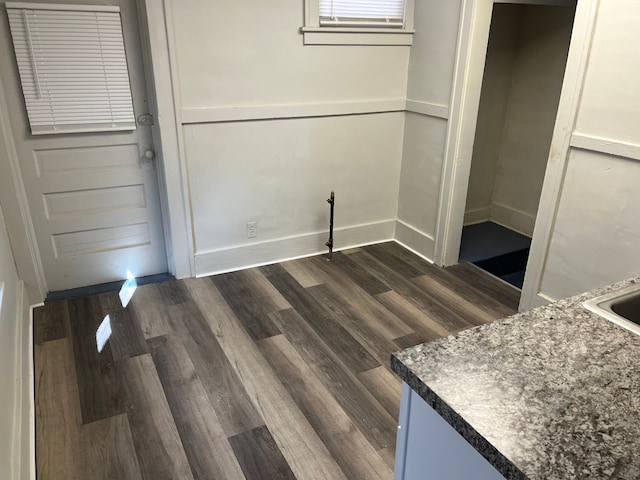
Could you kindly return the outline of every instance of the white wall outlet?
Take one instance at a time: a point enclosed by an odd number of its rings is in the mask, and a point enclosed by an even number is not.
[[[255,238],[257,235],[257,221],[251,221],[247,222],[247,238]]]

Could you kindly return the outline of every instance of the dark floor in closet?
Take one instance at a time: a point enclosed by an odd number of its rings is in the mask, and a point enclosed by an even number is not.
[[[530,238],[492,222],[484,222],[477,224],[465,226],[463,230],[459,261],[472,263],[484,270],[521,289],[523,284],[526,264],[528,257],[531,242]]]

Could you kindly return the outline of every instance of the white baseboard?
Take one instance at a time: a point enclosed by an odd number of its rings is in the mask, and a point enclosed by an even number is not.
[[[490,206],[466,211],[464,215],[464,226],[490,221],[493,222],[530,237],[532,236],[535,223],[535,216],[502,204],[492,203]]]
[[[297,236],[283,238],[195,254],[195,268],[197,277],[229,272],[328,252],[325,243],[328,238],[328,233],[324,231]],[[334,229],[334,251],[375,243],[393,240],[395,224],[394,219],[375,223],[338,228]]]
[[[490,216],[492,221],[524,235],[532,238],[536,217],[526,212],[524,212],[502,204],[492,203]]]
[[[400,220],[396,220],[396,226],[395,241],[433,264],[435,244],[434,238],[430,235]]]
[[[13,473],[15,480],[23,479],[35,480],[36,476],[35,467],[35,418],[33,364],[33,333],[32,310],[28,304],[24,282],[18,280],[16,291],[16,346],[15,371],[14,378],[15,384],[13,437],[12,441]]]
[[[519,308],[519,312],[523,312],[539,307],[548,305],[558,300],[541,293],[535,295],[528,301],[523,297],[520,304]],[[523,292],[524,295],[524,289]]]
[[[464,219],[463,223],[465,226],[484,222],[490,220],[491,216],[491,207],[487,206],[489,207],[485,207],[466,211],[464,215]]]

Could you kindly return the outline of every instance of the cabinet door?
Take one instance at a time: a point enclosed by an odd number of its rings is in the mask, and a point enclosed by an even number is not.
[[[395,468],[395,480],[504,480],[504,477],[414,391],[407,384],[403,382]]]

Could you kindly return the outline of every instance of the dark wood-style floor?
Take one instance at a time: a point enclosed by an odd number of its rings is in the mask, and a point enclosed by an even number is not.
[[[466,264],[444,270],[427,263],[393,242],[335,254],[332,262],[316,257],[206,278],[175,281],[139,287],[127,309],[121,307],[116,293],[51,303],[35,311],[36,427],[37,476],[39,480],[236,479],[392,479],[400,383],[388,367],[391,352],[515,313],[519,292]],[[107,313],[114,332],[102,352],[96,352],[96,330]]]

